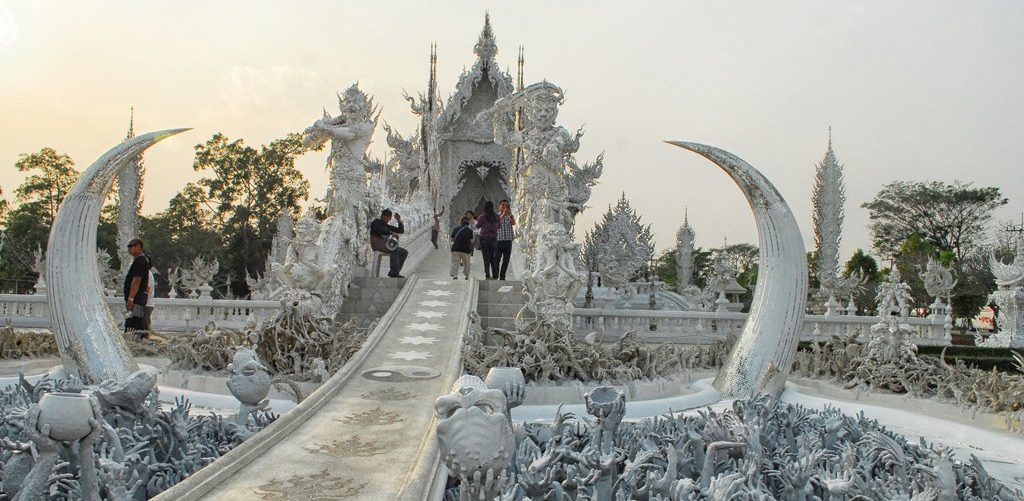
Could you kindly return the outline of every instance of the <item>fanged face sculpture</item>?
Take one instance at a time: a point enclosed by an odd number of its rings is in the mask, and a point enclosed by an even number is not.
[[[453,470],[484,471],[488,469],[500,470],[508,467],[515,448],[514,436],[506,417],[506,399],[503,391],[476,387],[464,387],[435,400],[435,410],[438,420],[436,433],[443,457],[449,458],[448,467]]]
[[[535,96],[530,100],[527,108],[528,118],[532,124],[542,129],[546,129],[554,126],[558,113],[558,99],[555,95],[546,93]]]

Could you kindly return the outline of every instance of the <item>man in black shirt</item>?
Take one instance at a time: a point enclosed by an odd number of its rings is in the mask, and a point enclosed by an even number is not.
[[[389,250],[386,245],[388,237],[394,234],[400,234],[404,233],[404,226],[402,222],[400,214],[393,214],[390,209],[384,209],[379,218],[373,220],[370,225],[370,243],[373,250],[389,254],[390,262],[390,268],[388,276],[394,278],[404,278],[400,273],[408,253],[406,249],[401,247],[397,247],[393,250]],[[393,226],[389,225],[393,215],[399,226]]]
[[[123,289],[126,305],[125,331],[132,330],[146,332],[150,329],[145,317],[145,308],[148,303],[148,279],[151,266],[150,260],[144,253],[142,240],[138,238],[132,238],[127,245],[129,253],[134,259],[126,275]]]

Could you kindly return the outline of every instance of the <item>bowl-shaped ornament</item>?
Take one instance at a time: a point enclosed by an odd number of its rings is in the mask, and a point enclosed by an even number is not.
[[[44,424],[50,426],[49,437],[55,440],[62,441],[72,441],[81,439],[87,436],[92,430],[88,420],[94,417],[90,396],[78,393],[53,392],[42,395],[38,404],[40,411],[37,427],[42,428]]]

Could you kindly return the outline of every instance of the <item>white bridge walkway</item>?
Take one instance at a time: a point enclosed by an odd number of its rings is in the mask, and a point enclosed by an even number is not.
[[[287,415],[197,474],[154,499],[163,500],[217,499],[222,500],[348,499],[381,500],[401,499],[423,500],[440,479],[436,479],[438,460],[434,436],[433,400],[448,391],[460,370],[460,351],[470,309],[476,305],[476,280],[449,279],[450,254],[444,245],[440,250],[429,250],[395,302],[351,361]],[[479,253],[474,260],[475,275],[483,276]]]

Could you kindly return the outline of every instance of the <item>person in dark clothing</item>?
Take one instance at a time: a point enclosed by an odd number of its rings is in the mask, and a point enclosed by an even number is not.
[[[484,209],[483,213],[477,221],[477,226],[480,230],[480,246],[484,263],[485,275],[488,280],[497,279],[499,275],[496,258],[496,252],[497,236],[500,225],[500,221],[494,209],[494,205],[492,201],[487,201],[484,205]]]
[[[390,268],[388,276],[394,278],[404,278],[400,273],[408,254],[407,248],[397,247],[393,250],[387,249],[386,244],[388,237],[394,234],[400,234],[404,233],[404,226],[402,222],[400,214],[393,214],[390,209],[384,209],[379,218],[373,220],[370,225],[370,243],[373,250],[389,254],[390,262]],[[398,226],[392,226],[389,224],[393,217],[397,222]]]
[[[433,225],[431,229],[431,243],[434,245],[435,249],[439,249],[437,241],[440,229],[440,219],[443,215],[446,208],[442,207],[440,212],[436,212],[436,208],[435,208]]]
[[[129,253],[134,259],[126,275],[123,288],[126,309],[125,318],[125,332],[133,331],[142,333],[142,337],[147,337],[149,326],[146,321],[145,309],[148,303],[149,275],[151,263],[148,257],[144,254],[143,241],[138,238],[132,238],[127,245]]]
[[[495,261],[495,268],[500,263],[499,280],[506,280],[506,274],[510,259],[512,249],[512,245],[515,235],[513,227],[517,224],[515,218],[511,212],[508,200],[502,200],[499,204],[499,217],[500,225],[497,234]]]
[[[452,241],[451,248],[452,255],[450,275],[453,279],[457,279],[457,274],[460,266],[462,267],[464,278],[468,281],[470,274],[470,253],[472,252],[473,236],[473,232],[469,224],[469,218],[463,217],[460,225],[453,230],[450,236]]]

